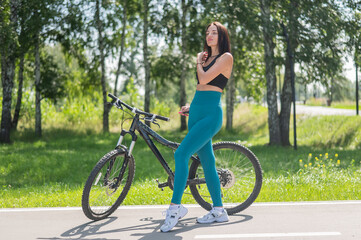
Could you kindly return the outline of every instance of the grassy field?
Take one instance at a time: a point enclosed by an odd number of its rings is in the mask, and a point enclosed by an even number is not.
[[[355,110],[356,110],[356,102],[354,101],[346,100],[339,102],[341,101],[332,102],[330,108],[348,109]],[[327,106],[327,100],[324,98],[320,98],[314,99],[316,98],[311,98],[307,100],[306,105],[311,106]],[[361,112],[361,102],[359,102],[359,109]]]
[[[290,147],[268,146],[267,109],[259,106],[243,104],[236,108],[234,120],[234,130],[228,132],[223,128],[215,137],[213,141],[238,141],[250,148],[260,160],[264,173],[264,183],[257,201],[261,202],[278,201],[350,200],[361,199],[361,121],[360,117],[333,116],[311,117],[298,116],[297,121],[298,151]],[[99,159],[106,153],[114,148],[119,135],[119,126],[112,126],[111,133],[104,134],[94,130],[88,130],[83,127],[79,130],[76,126],[70,126],[66,129],[45,128],[43,138],[39,139],[33,137],[33,131],[25,130],[15,133],[13,145],[0,145],[0,208],[28,207],[80,206],[83,186],[91,170]],[[135,180],[124,203],[128,205],[137,204],[168,204],[171,197],[171,190],[167,189],[160,192],[154,179],[164,180],[166,174],[141,138],[136,143],[134,154],[136,165]],[[187,132],[178,132],[179,120],[176,112],[171,112],[171,122],[161,124],[160,130],[157,126],[153,128],[172,141],[180,142]],[[173,152],[160,146],[160,150],[173,168],[174,165]],[[191,195],[185,194],[183,203],[195,203]],[[128,145],[130,140],[126,139]]]

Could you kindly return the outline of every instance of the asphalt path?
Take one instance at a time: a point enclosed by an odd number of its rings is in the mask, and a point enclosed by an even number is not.
[[[356,108],[355,110],[345,109],[341,109],[329,107],[316,106],[312,106],[302,105],[296,104],[296,114],[311,115],[311,116],[322,115],[338,115],[351,116],[355,116],[356,114]],[[291,112],[293,112],[293,108],[291,105]]]
[[[256,239],[263,240],[267,239],[294,240],[336,240],[361,239],[361,201],[336,201],[334,202],[307,202],[285,203],[256,203],[239,214],[230,216],[230,221],[226,223],[202,224],[196,224],[196,217],[202,215],[207,212],[197,205],[185,205],[189,210],[188,214],[179,222],[173,230],[167,233],[160,233],[159,228],[164,218],[162,212],[168,206],[137,206],[121,207],[110,217],[104,220],[95,222],[86,218],[80,208],[44,208],[22,209],[0,209],[0,240],[60,240],[69,239],[114,240],[150,239],[154,240],[173,239],[179,240],[198,239]]]

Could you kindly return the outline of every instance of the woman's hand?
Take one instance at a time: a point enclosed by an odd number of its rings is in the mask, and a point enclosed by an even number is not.
[[[198,52],[197,59],[197,63],[202,63],[203,65],[203,63],[206,59],[208,55],[208,53],[206,52],[200,52],[199,54]]]
[[[178,113],[185,116],[188,116],[190,106],[186,105],[188,106],[182,106],[181,111]]]
[[[189,110],[190,106],[182,106],[181,111],[181,112],[185,113],[189,112]]]

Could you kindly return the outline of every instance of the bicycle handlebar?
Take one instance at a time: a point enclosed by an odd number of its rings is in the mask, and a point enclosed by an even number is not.
[[[142,111],[134,107],[130,106],[122,101],[118,98],[112,94],[110,93],[108,93],[108,96],[113,99],[111,103],[114,104],[114,103],[120,106],[122,105],[126,107],[128,109],[134,113],[143,115],[147,117],[149,117],[153,119],[152,121],[155,119],[159,119],[165,121],[169,121],[170,119],[166,117],[150,113]]]

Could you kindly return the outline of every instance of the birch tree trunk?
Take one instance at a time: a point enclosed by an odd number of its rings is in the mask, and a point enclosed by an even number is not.
[[[39,137],[43,136],[42,135],[41,108],[41,104],[40,83],[41,79],[40,66],[40,54],[39,37],[39,33],[37,33],[35,37],[35,46],[34,50],[35,62],[35,91],[36,89],[35,98],[35,135]]]
[[[125,40],[125,36],[127,21],[127,1],[129,0],[124,0],[123,13],[122,24],[122,31],[121,44],[120,53],[118,61],[117,71],[116,72],[116,77],[114,85],[114,95],[117,96],[117,88],[120,71],[121,66],[123,61],[122,62],[122,57],[124,53]]]
[[[281,97],[280,125],[281,135],[281,142],[283,146],[290,146],[289,135],[289,130],[291,110],[292,96],[291,70],[291,66],[290,59],[287,53],[286,54],[285,69],[285,73],[284,80]],[[297,10],[298,4],[295,0],[291,0],[289,10],[289,36],[291,52],[294,55],[297,45],[297,38],[298,34],[297,27]]]
[[[2,106],[1,124],[0,143],[10,143],[11,118],[12,92],[14,83],[13,83],[15,67],[15,58],[10,55],[10,48],[8,51],[8,55],[3,54],[6,51],[2,51],[1,55],[2,73],[2,89],[3,93]]]
[[[227,85],[226,98],[226,128],[227,130],[231,130],[233,126],[233,120],[234,102],[235,96],[234,98],[235,92],[235,83],[233,73],[232,73],[228,83]]]
[[[181,41],[181,52],[183,55],[181,66],[182,69],[180,79],[180,106],[184,106],[186,103],[186,97],[185,84],[186,80],[187,64],[186,47],[187,48],[186,28],[186,24],[187,6],[185,0],[181,0],[182,15],[181,20],[181,30],[182,34]],[[180,130],[183,131],[187,129],[187,126],[186,117],[181,115],[181,123]]]
[[[235,95],[236,85],[233,73],[233,70],[232,73],[226,88],[226,129],[230,131],[233,127],[233,115],[234,111]],[[232,36],[236,36],[234,27],[232,26],[229,27],[230,35]],[[233,48],[237,45],[234,43],[234,38],[231,38],[231,51],[234,52]]]
[[[291,66],[289,56],[286,56],[285,65],[285,73],[283,86],[280,100],[281,100],[280,122],[281,136],[281,141],[283,146],[288,146],[290,145],[289,136],[289,131],[290,117],[291,111],[292,95],[291,74]]]
[[[145,91],[144,106],[144,110],[149,113],[150,107],[150,66],[148,58],[148,22],[149,4],[149,0],[143,0],[143,28],[143,56],[145,72]],[[148,123],[147,121],[147,125],[150,125],[149,121]]]
[[[276,96],[277,88],[277,84],[275,72],[274,51],[275,45],[273,41],[274,32],[272,29],[272,25],[270,17],[270,0],[260,0],[261,12],[262,24],[264,40],[264,54],[266,69],[267,91],[268,116],[269,132],[269,145],[278,145],[281,143],[280,128],[278,113],[277,100],[277,94]]]
[[[107,103],[107,96],[105,70],[105,58],[104,47],[103,30],[102,23],[100,19],[100,1],[102,0],[97,0],[96,3],[96,7],[95,16],[96,26],[98,33],[98,43],[100,54],[101,75],[102,97],[103,95],[103,132],[109,132],[109,107]]]
[[[5,26],[5,20],[4,14],[7,14],[0,8],[0,18],[1,30],[0,34],[1,62],[1,75],[3,95],[2,104],[1,126],[0,137],[0,143],[10,143],[11,119],[12,92],[14,83],[15,69],[16,49],[17,35],[16,28],[18,20],[19,0],[11,0],[10,3],[10,21],[8,26]],[[1,1],[1,6],[5,5],[4,1]],[[6,31],[7,27],[10,30]]]
[[[18,83],[17,100],[14,115],[12,122],[12,127],[15,131],[17,128],[20,114],[22,97],[23,89],[23,76],[24,64],[24,60],[25,54],[21,52],[20,59],[18,74]]]

